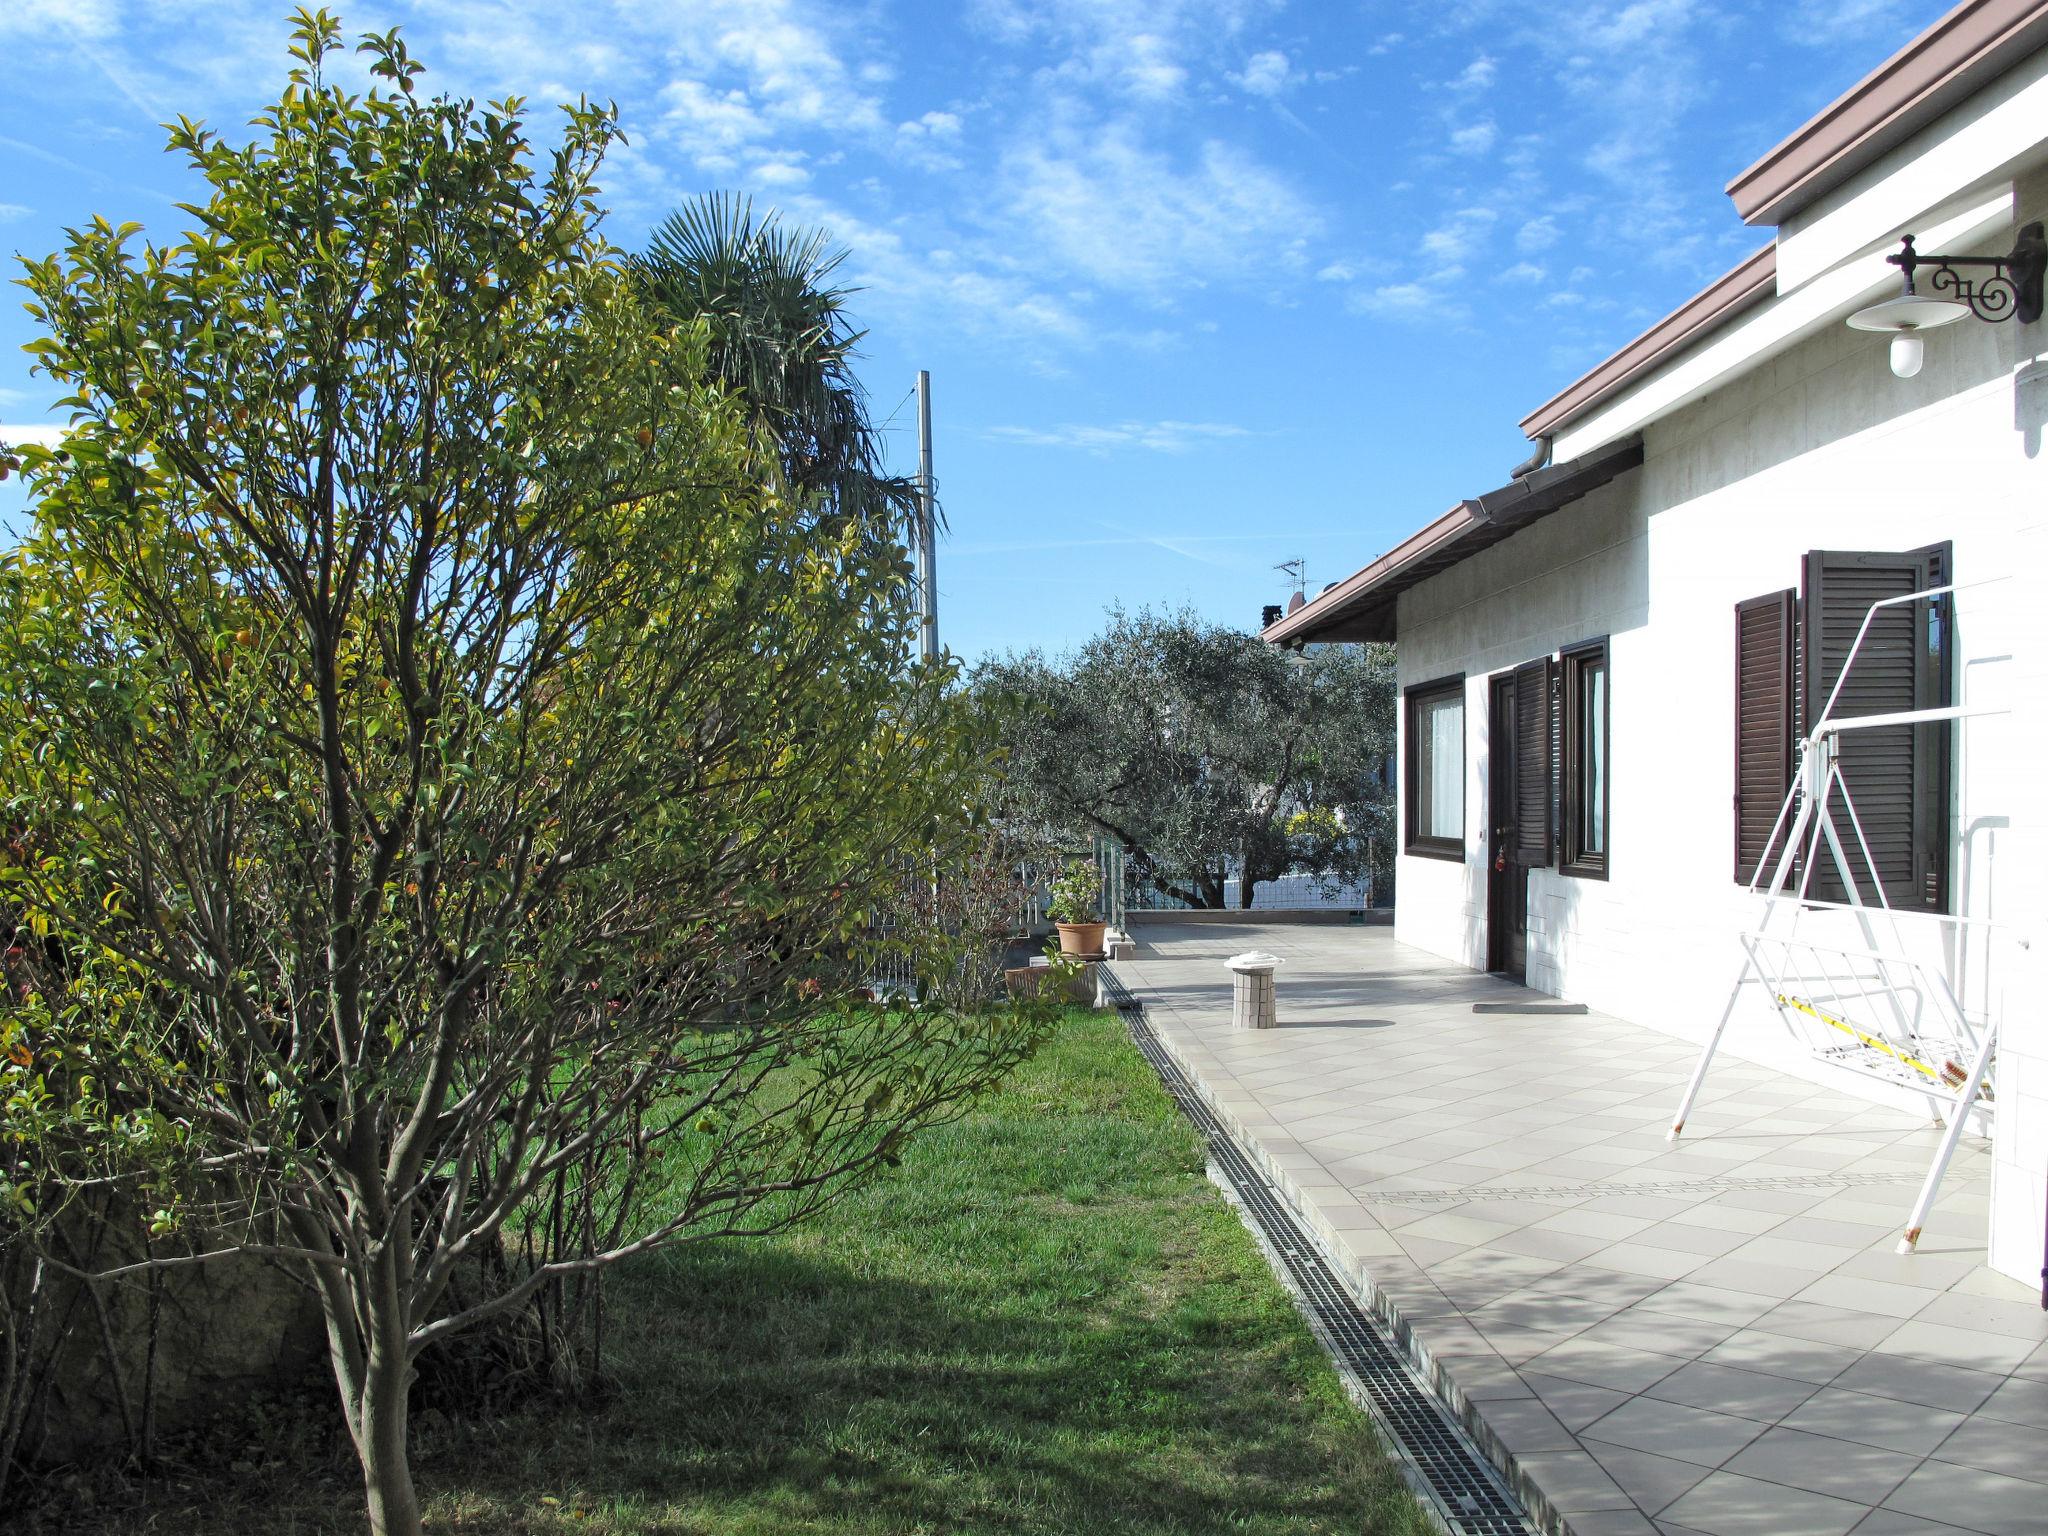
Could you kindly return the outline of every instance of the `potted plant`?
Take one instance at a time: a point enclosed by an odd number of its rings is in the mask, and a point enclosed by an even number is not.
[[[1047,910],[1057,926],[1061,954],[1087,958],[1099,958],[1103,953],[1107,925],[1098,916],[1095,905],[1101,882],[1100,870],[1092,860],[1078,858],[1071,861],[1052,881]]]

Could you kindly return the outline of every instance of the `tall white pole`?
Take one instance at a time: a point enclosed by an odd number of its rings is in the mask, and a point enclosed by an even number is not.
[[[920,508],[918,538],[918,575],[921,609],[921,653],[927,660],[936,659],[938,655],[936,569],[936,521],[935,516],[929,371],[919,370],[916,377],[919,453],[918,486]]]

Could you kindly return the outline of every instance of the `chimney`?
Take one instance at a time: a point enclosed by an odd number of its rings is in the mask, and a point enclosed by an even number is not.
[[[1280,604],[1265,604],[1262,610],[1262,629],[1270,627],[1282,617],[1283,610]]]

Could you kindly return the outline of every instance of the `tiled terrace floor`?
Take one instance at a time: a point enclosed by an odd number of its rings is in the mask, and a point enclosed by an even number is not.
[[[1249,924],[1140,926],[1138,955],[1116,966],[1165,1043],[1187,1067],[1550,1526],[1585,1536],[1879,1536],[2048,1533],[2048,1321],[2034,1292],[1983,1266],[1989,1149],[1966,1140],[1915,1256],[1891,1252],[1935,1138],[1922,1121],[1725,1056],[1718,1060],[1681,1145],[1663,1139],[1693,1048],[1611,1016],[1474,1013],[1473,1003],[1555,1002],[1395,943],[1388,929]],[[1256,946],[1281,954],[1279,1029],[1233,1033],[1225,957]]]

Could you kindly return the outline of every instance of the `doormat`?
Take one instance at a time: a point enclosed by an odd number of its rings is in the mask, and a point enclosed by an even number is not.
[[[1479,1014],[1574,1015],[1585,1015],[1590,1011],[1585,1004],[1557,1002],[1553,1003],[1481,1002],[1473,1004],[1473,1012]]]

